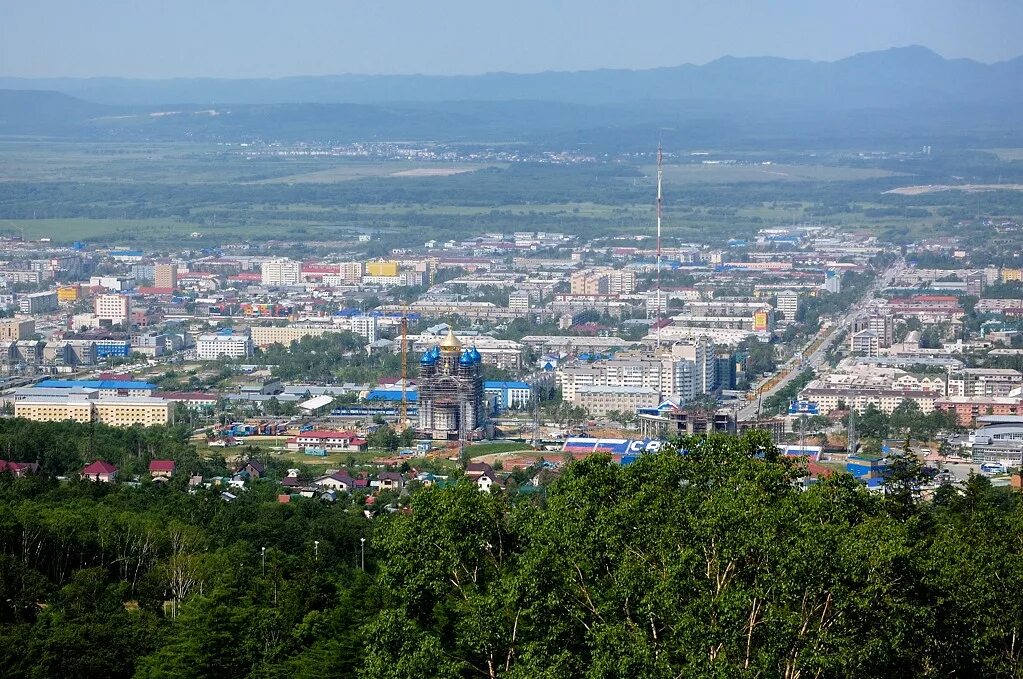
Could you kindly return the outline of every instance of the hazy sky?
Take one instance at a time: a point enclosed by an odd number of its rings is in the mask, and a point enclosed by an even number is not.
[[[15,76],[247,77],[347,73],[401,73],[466,74],[499,70],[525,72],[613,67],[638,68],[706,62],[727,54],[738,56],[766,55],[831,61],[857,52],[922,43],[947,57],[968,57],[991,63],[1023,54],[1018,38],[1023,22],[1023,0],[613,0],[0,0],[0,75]]]

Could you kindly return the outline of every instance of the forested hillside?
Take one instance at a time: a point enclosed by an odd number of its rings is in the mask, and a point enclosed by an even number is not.
[[[369,521],[357,505],[296,500],[278,504],[276,485],[263,479],[230,504],[209,492],[191,494],[172,487],[57,482],[46,478],[0,479],[0,662],[4,676],[283,677],[363,676],[368,677],[737,677],[1022,676],[1023,507],[1014,495],[975,477],[962,495],[944,487],[930,503],[913,503],[910,478],[897,477],[887,496],[873,495],[843,474],[803,491],[792,482],[802,474],[794,461],[757,458],[772,447],[769,437],[753,435],[680,441],[689,454],[662,451],[623,468],[600,456],[573,463],[541,493],[482,493],[467,482],[415,491],[407,510]]]

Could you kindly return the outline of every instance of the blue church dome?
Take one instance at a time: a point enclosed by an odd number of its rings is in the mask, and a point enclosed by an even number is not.
[[[469,353],[471,358],[473,362],[477,363],[481,362],[482,358],[480,353],[474,345],[471,349]]]
[[[469,351],[467,350],[462,352],[459,359],[459,364],[465,366],[472,365],[473,361],[472,357]]]
[[[422,355],[420,362],[423,365],[430,365],[436,362],[436,359],[433,354],[432,350],[428,350]]]

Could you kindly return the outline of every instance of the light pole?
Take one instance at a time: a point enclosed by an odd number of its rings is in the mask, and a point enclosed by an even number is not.
[[[261,548],[262,566],[262,576],[265,577],[265,560],[266,548],[265,546]]]
[[[365,568],[365,543],[366,539],[364,538],[360,538],[361,548],[361,568],[364,572]]]
[[[314,558],[317,562],[318,560],[318,548],[319,542],[318,540],[314,540]]]

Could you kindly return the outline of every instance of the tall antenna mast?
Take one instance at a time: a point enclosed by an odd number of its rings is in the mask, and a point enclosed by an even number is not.
[[[656,349],[659,350],[661,345],[661,338],[660,338],[662,319],[660,270],[661,272],[661,235],[662,213],[662,148],[659,142],[657,156],[657,185],[656,208],[656,297],[655,303],[657,324],[656,333]]]

